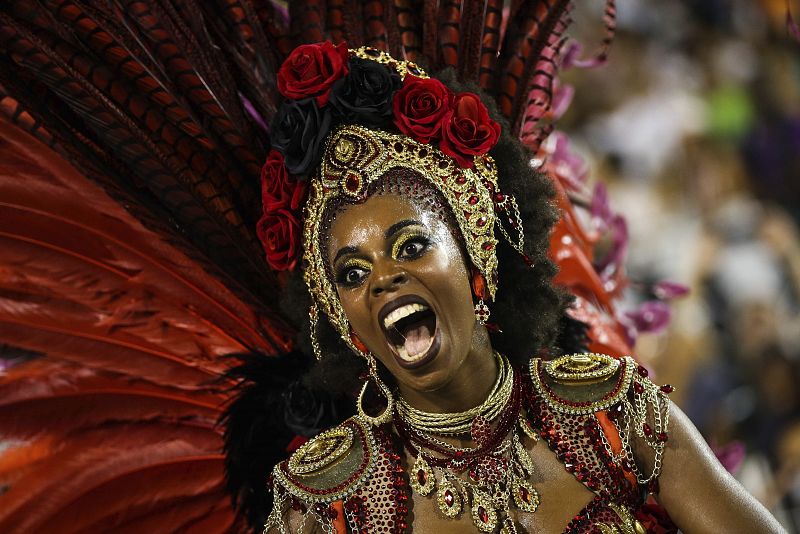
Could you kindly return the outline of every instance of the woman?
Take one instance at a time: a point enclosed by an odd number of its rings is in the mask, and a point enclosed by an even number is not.
[[[359,363],[367,370],[357,405],[359,414],[313,438],[275,468],[270,482],[274,503],[265,531],[452,532],[641,532],[670,528],[669,518],[655,519],[658,507],[644,501],[650,493],[683,532],[781,532],[779,525],[718,463],[693,426],[667,398],[671,386],[656,387],[633,359],[583,353],[545,360],[531,357],[552,348],[567,300],[550,282],[554,268],[546,256],[546,238],[553,219],[546,180],[526,167],[527,154],[503,129],[476,94],[428,77],[419,67],[368,47],[349,51],[324,43],[296,48],[279,72],[278,86],[287,99],[273,126],[273,164],[265,176],[265,213],[258,230],[269,254],[283,250],[282,265],[300,265],[310,296],[310,344],[319,361],[317,377],[339,380]],[[280,211],[269,208],[276,189],[299,199],[309,189],[303,208],[302,252],[282,241],[275,229]],[[305,83],[307,70],[320,71],[324,65],[334,65],[326,82]],[[360,360],[349,360],[341,349],[348,349]],[[300,291],[291,301],[309,302]]]

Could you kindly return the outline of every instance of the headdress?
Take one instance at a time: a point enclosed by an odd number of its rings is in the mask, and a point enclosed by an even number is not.
[[[289,219],[284,225],[299,228],[300,203],[277,203],[270,195],[270,178],[293,183],[286,198],[295,198],[298,191],[309,190],[302,212],[302,274],[314,301],[311,316],[314,321],[319,310],[323,311],[348,345],[352,346],[349,325],[326,267],[323,236],[333,203],[365,200],[370,186],[392,169],[409,169],[415,171],[442,196],[457,225],[470,261],[486,281],[487,297],[494,297],[497,286],[496,225],[522,255],[523,237],[515,199],[499,190],[497,165],[489,153],[499,139],[500,127],[492,118],[476,93],[455,94],[412,62],[398,61],[382,51],[368,47],[351,50],[346,63],[343,45],[320,44],[301,47],[291,54],[279,72],[279,84],[286,99],[273,126],[274,160],[283,159],[283,168],[271,169],[264,178],[265,212],[258,230],[274,268],[295,268],[299,251],[297,231],[282,234],[295,242],[282,244],[267,232],[267,225],[282,217]],[[310,72],[317,73],[298,90],[299,81]],[[277,250],[286,253],[278,257],[271,253]]]

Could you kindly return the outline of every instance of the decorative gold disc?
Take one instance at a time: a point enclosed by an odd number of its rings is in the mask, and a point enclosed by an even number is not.
[[[333,463],[347,452],[352,446],[354,437],[352,428],[341,426],[323,432],[300,447],[289,459],[288,468],[292,474],[299,475],[319,470]]]
[[[564,384],[584,384],[602,381],[614,374],[618,369],[620,364],[619,360],[610,356],[593,353],[586,353],[563,356],[545,363],[544,368],[546,373],[555,380]]]

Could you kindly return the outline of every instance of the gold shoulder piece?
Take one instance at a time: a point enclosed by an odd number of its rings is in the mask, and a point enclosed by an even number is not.
[[[362,421],[356,416],[338,426],[323,432],[310,440],[293,453],[289,459],[277,465],[274,471],[275,478],[289,493],[307,502],[332,502],[346,497],[360,487],[373,472],[378,454],[378,446],[369,424]]]
[[[593,353],[567,355],[546,362],[536,357],[530,361],[530,374],[535,389],[555,411],[573,414],[587,414],[606,409],[623,399],[629,389],[634,372],[637,366],[633,358],[627,357],[618,359],[605,355]]]

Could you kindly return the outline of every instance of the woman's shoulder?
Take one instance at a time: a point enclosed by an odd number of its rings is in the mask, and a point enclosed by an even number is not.
[[[323,502],[327,503],[342,499],[353,493],[374,471],[379,454],[379,443],[372,426],[355,416],[338,425],[322,432],[299,447],[290,457],[276,465],[273,471],[274,480],[292,496],[306,503]]]
[[[532,406],[537,417],[544,421],[558,421],[563,426],[573,419],[596,429],[604,449],[610,452],[613,459],[630,466],[639,484],[653,483],[659,474],[661,459],[668,436],[670,405],[667,395],[673,390],[669,385],[658,386],[650,380],[648,370],[629,356],[619,358],[595,353],[584,353],[564,356],[551,360],[532,359],[529,364],[529,371],[534,392]]]
[[[559,357],[552,360],[531,359],[529,363],[529,372],[534,390],[554,411],[575,414],[587,414],[610,409],[618,409],[631,392],[638,393],[640,389],[649,391],[659,389],[647,379],[647,371],[630,356],[619,358],[597,353],[578,353]]]

